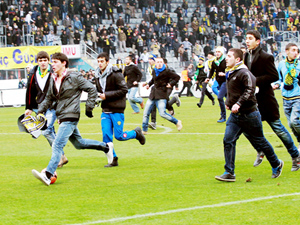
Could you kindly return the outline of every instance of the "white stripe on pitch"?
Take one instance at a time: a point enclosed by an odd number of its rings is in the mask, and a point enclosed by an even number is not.
[[[292,196],[300,195],[300,192],[296,193],[294,193],[278,195],[272,196],[262,197],[244,200],[228,202],[221,203],[209,205],[198,206],[187,208],[177,209],[164,211],[160,212],[152,213],[140,214],[132,216],[123,217],[119,217],[105,220],[101,220],[88,222],[75,224],[70,224],[73,225],[84,225],[97,224],[106,223],[117,222],[136,219],[142,218],[149,217],[164,215],[175,213],[181,213],[179,212],[189,211],[208,208],[222,207],[224,206],[233,205],[252,202],[267,200],[277,198]]]
[[[164,133],[166,132],[158,133],[150,133],[148,132],[147,136],[150,135],[182,135],[180,134],[185,135],[224,135],[224,133],[186,133],[182,132],[172,133]],[[0,135],[26,135],[24,134],[28,135],[28,134],[24,132],[19,132],[21,133],[0,133]],[[80,133],[83,135],[99,135],[103,133],[98,132],[100,133]],[[275,133],[274,132],[271,132],[267,133],[263,133],[266,134],[270,135],[274,134],[275,136]]]

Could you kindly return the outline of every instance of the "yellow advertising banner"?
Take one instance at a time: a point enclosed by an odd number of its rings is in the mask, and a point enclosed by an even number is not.
[[[41,51],[46,51],[49,55],[50,56],[56,52],[61,52],[61,46],[45,46],[41,47],[31,46],[26,46],[22,47],[12,47],[0,48],[0,70],[14,69],[19,68],[24,68],[29,64],[37,64],[36,55]]]

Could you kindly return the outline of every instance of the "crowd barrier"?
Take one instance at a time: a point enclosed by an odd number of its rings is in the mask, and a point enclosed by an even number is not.
[[[19,107],[25,105],[26,91],[26,89],[23,89],[11,88],[11,86],[16,87],[18,83],[18,80],[4,80],[0,82],[0,107]],[[137,95],[142,97],[145,98],[149,97],[150,92],[150,88],[148,91],[145,87],[142,87],[142,83],[140,83]],[[195,83],[192,87],[192,91],[193,95],[197,98],[201,98],[201,93],[199,90],[195,92]],[[179,85],[178,90],[174,89],[172,94],[177,93],[181,90],[183,85],[182,81],[179,81]],[[81,101],[86,101],[88,96],[86,92],[83,92],[81,96]],[[187,92],[187,90],[185,89],[183,93],[184,96]]]

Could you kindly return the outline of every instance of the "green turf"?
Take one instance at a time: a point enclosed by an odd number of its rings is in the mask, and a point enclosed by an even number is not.
[[[237,145],[236,168],[237,181],[233,183],[225,183],[214,180],[214,176],[224,173],[224,161],[222,140],[226,124],[215,123],[219,117],[219,106],[213,106],[207,98],[200,110],[196,105],[198,99],[190,97],[182,97],[182,107],[175,107],[176,118],[182,120],[183,128],[179,134],[174,125],[158,116],[158,129],[154,131],[149,130],[145,146],[141,146],[136,139],[124,142],[114,141],[116,151],[119,158],[119,168],[103,168],[108,161],[102,152],[87,150],[77,151],[69,142],[64,151],[70,162],[64,167],[57,170],[58,178],[56,183],[48,187],[33,177],[31,169],[41,170],[46,167],[51,156],[51,150],[44,136],[34,141],[28,134],[19,132],[16,123],[17,117],[24,112],[24,108],[1,108],[0,127],[1,160],[0,171],[0,224],[79,224],[110,219],[189,208],[192,210],[136,218],[104,224],[258,224],[294,224],[299,223],[298,209],[300,196],[296,195],[244,203],[221,206],[217,204],[300,192],[298,187],[300,171],[291,173],[291,158],[278,138],[272,133],[270,127],[264,123],[264,129],[267,138],[275,149],[277,154],[285,163],[282,175],[277,179],[271,179],[271,167],[266,160],[257,168],[252,167],[257,153],[244,137],[240,138]],[[90,119],[85,116],[82,104],[82,117],[78,126],[84,138],[102,140],[100,121],[101,108],[94,109],[94,118]],[[142,114],[134,115],[128,104],[125,113],[125,131],[142,124]],[[280,104],[283,124],[288,126],[282,110],[282,102],[279,92],[275,92]],[[246,182],[247,178],[252,178],[252,182]],[[197,209],[192,207],[210,206]]]

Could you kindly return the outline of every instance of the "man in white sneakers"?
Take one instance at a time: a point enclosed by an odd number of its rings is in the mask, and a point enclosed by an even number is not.
[[[76,149],[93,149],[105,152],[110,164],[113,160],[113,143],[106,143],[88,139],[83,139],[80,134],[77,126],[80,116],[80,97],[83,91],[88,92],[88,97],[86,103],[86,116],[93,117],[92,111],[95,105],[95,102],[97,98],[97,92],[94,86],[88,81],[78,72],[71,72],[66,69],[69,63],[67,56],[62,53],[55,53],[52,57],[52,65],[54,73],[51,74],[51,77],[48,91],[45,99],[39,106],[38,113],[45,113],[50,106],[54,103],[56,103],[56,115],[58,119],[59,126],[57,134],[52,146],[52,156],[45,172],[39,172],[35,170],[31,170],[34,176],[48,186],[51,184],[51,178],[56,170],[63,152],[63,150],[69,139]]]

